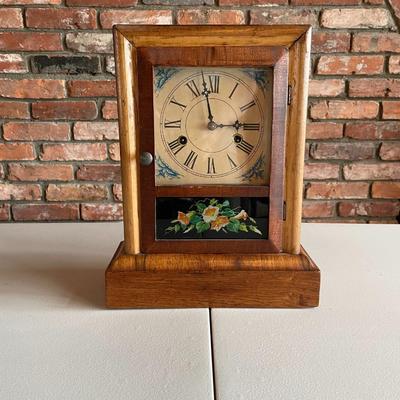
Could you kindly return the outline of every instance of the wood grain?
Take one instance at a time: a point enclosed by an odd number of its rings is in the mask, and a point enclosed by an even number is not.
[[[125,255],[121,245],[106,272],[106,305],[111,308],[163,308],[186,307],[314,307],[318,305],[320,281],[319,270],[304,251],[299,255],[249,255],[220,256],[205,254],[189,258],[180,254],[148,255]]]
[[[119,131],[121,158],[121,171],[122,187],[124,199],[123,207],[124,227],[124,234],[126,250],[129,254],[136,254],[140,252],[140,221],[139,206],[140,200],[139,171],[140,166],[138,159],[139,139],[137,121],[138,110],[137,101],[138,97],[137,90],[137,75],[131,72],[136,70],[136,51],[131,44],[118,30],[114,30],[114,40],[116,59],[117,87],[118,99]]]
[[[310,67],[311,35],[311,29],[310,27],[290,49],[289,54],[290,59],[289,66],[289,83],[292,87],[292,103],[288,111],[286,142],[285,179],[286,220],[283,226],[283,251],[293,254],[299,254],[301,245],[300,244],[302,210],[304,158],[306,123],[307,104],[308,96],[308,79]]]
[[[197,25],[187,26],[160,26],[140,25],[134,26],[120,25],[116,25],[116,29],[137,47],[161,47],[182,46],[186,47],[219,46],[284,46],[289,47],[303,35],[309,27],[304,25],[246,26],[213,26],[211,30],[209,26],[201,26]]]

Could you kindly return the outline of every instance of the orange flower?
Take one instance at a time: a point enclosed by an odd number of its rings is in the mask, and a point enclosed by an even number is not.
[[[188,225],[190,221],[190,219],[188,215],[180,211],[178,211],[178,215],[177,219],[180,223],[184,225]]]
[[[219,212],[219,208],[214,206],[209,206],[205,208],[202,214],[204,222],[208,223],[216,220]]]
[[[226,226],[229,222],[229,218],[225,216],[218,216],[215,220],[211,222],[211,230],[220,231],[220,229]]]
[[[234,219],[241,220],[247,220],[248,216],[248,215],[245,210],[241,210],[237,215],[233,217]]]

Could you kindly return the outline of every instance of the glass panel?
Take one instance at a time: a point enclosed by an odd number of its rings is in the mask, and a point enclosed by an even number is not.
[[[154,79],[155,163],[156,185],[186,185],[190,184],[205,185],[219,184],[250,185],[264,185],[269,183],[272,100],[272,68],[210,68],[168,67],[158,66],[153,69]]]
[[[183,239],[268,239],[268,209],[269,203],[268,198],[231,197],[227,198],[201,198],[197,197],[183,198],[161,197],[156,199],[156,240],[164,239],[168,240]]]

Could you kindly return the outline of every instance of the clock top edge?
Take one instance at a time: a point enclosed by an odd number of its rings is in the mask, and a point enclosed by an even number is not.
[[[249,26],[243,25],[177,25],[117,25],[113,26],[114,36],[120,35],[127,40],[135,47],[189,47],[212,46],[282,46],[289,47],[294,43],[302,36],[312,29],[311,25],[253,25]]]

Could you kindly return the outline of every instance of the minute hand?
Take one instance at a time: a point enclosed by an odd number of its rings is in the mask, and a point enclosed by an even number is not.
[[[202,76],[203,86],[204,89],[202,93],[206,98],[207,105],[208,111],[208,118],[210,123],[214,122],[213,121],[213,116],[211,110],[209,99],[208,94],[209,96],[209,92],[205,80],[204,75],[202,70],[201,72]]]
[[[232,127],[236,129],[237,130],[239,130],[239,128],[244,126],[244,124],[239,122],[238,120],[236,121],[234,122],[236,123],[230,124],[217,124],[217,128],[230,127]]]

